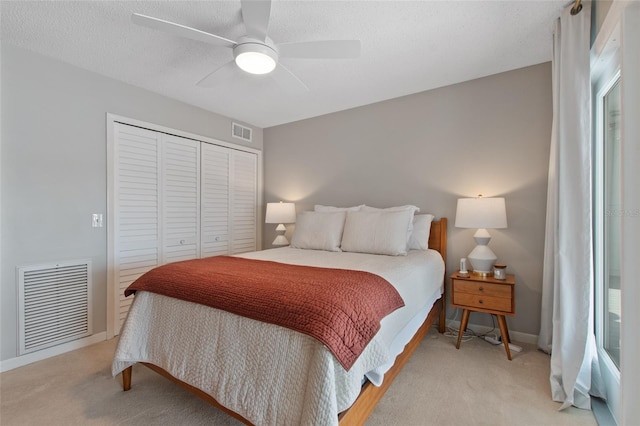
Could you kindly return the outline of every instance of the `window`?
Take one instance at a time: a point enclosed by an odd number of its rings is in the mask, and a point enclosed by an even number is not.
[[[593,2],[591,6],[610,6],[592,47],[591,73],[593,86],[594,136],[594,221],[597,240],[594,246],[596,273],[596,333],[601,371],[607,394],[607,405],[617,424],[636,424],[640,416],[640,405],[638,401],[638,385],[640,381],[640,369],[637,359],[640,348],[640,341],[636,326],[640,321],[640,315],[637,307],[640,297],[638,252],[640,254],[640,195],[637,184],[640,180],[640,152],[637,147],[640,136],[640,47],[640,1],[615,1],[611,2]],[[620,312],[623,318],[616,318]]]
[[[619,419],[620,395],[621,304],[621,217],[622,213],[621,198],[621,133],[620,125],[621,109],[619,60],[615,54],[609,58],[607,65],[593,82],[594,106],[594,153],[593,157],[594,181],[594,217],[595,313],[595,329],[601,372],[607,392],[607,405],[614,419]]]
[[[620,283],[620,219],[622,213],[620,175],[621,171],[620,144],[620,80],[616,78],[614,83],[601,98],[601,123],[602,127],[600,139],[601,149],[601,155],[596,158],[602,168],[601,181],[596,183],[602,193],[600,206],[601,238],[597,248],[600,262],[596,262],[596,270],[597,280],[600,281],[599,291],[596,295],[596,302],[601,313],[600,318],[601,345],[618,369],[620,365],[620,336],[621,314]]]

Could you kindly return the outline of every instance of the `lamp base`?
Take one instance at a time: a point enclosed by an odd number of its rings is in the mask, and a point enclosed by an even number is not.
[[[487,245],[491,238],[486,229],[479,229],[474,235],[477,245],[467,257],[471,264],[473,273],[485,276],[492,274],[493,266],[497,260],[497,256],[493,252]]]
[[[488,252],[481,250],[484,252],[482,256],[474,255],[475,249],[469,254],[468,258],[471,264],[473,273],[476,274],[492,274],[493,270],[493,266],[496,262],[497,258],[489,248],[485,246],[476,246],[479,247],[485,247]],[[489,252],[494,256],[489,256]]]
[[[285,234],[280,234],[282,235],[277,235],[273,242],[272,241],[272,245],[277,246],[284,246],[289,245],[289,241],[287,239],[284,235]]]
[[[276,237],[272,243],[272,245],[277,246],[285,246],[290,244],[288,240],[285,236],[286,229],[285,225],[281,223],[276,228],[276,232],[277,236]]]

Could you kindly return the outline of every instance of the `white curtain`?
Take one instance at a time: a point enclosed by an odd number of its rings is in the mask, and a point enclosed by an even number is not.
[[[599,375],[595,337],[593,327],[592,198],[590,47],[590,6],[584,3],[582,12],[571,16],[571,7],[566,9],[556,23],[553,44],[552,76],[553,88],[553,118],[549,169],[541,319],[541,327],[538,343],[539,348],[551,354],[551,369],[550,380],[553,400],[562,402],[561,410],[570,406],[590,409],[590,393],[594,394],[592,387],[592,373]]]

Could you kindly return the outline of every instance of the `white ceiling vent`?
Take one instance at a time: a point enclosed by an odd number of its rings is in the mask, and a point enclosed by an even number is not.
[[[240,124],[233,122],[232,125],[232,136],[236,138],[241,139],[248,142],[252,142],[252,129],[248,127],[240,125]]]

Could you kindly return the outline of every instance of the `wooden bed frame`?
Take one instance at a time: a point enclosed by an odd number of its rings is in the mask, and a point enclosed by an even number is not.
[[[433,324],[438,319],[438,331],[443,334],[445,330],[446,292],[446,283],[443,282],[444,290],[441,298],[435,302],[426,319],[414,336],[405,347],[403,352],[398,355],[393,366],[385,373],[382,385],[377,387],[367,381],[363,386],[360,394],[351,407],[339,414],[338,418],[340,426],[363,425],[378,403],[418,346]],[[197,396],[231,416],[248,425],[253,425],[248,420],[217,402],[213,397],[199,389],[176,378],[163,369],[153,364],[141,362],[142,364]],[[432,249],[438,251],[446,263],[447,231],[447,218],[442,218],[438,221],[432,221],[428,246]],[[124,391],[131,390],[132,365],[122,372],[123,384]]]

